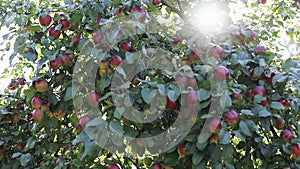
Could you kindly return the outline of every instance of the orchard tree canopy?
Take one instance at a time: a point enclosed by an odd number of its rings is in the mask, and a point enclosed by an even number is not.
[[[30,168],[55,169],[63,168],[138,169],[184,169],[189,168],[202,169],[206,168],[251,169],[283,169],[300,168],[300,24],[300,0],[277,1],[273,0],[214,0],[97,0],[41,0],[17,1],[1,0],[0,5],[0,16],[1,29],[7,28],[8,32],[1,32],[2,37],[0,58],[9,64],[2,74],[0,79],[10,79],[9,83],[0,95],[0,169]]]

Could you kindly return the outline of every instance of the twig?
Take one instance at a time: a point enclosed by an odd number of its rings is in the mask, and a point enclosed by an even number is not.
[[[167,6],[168,7],[174,12],[180,16],[186,23],[187,21],[187,17],[178,9],[172,5],[169,1],[170,0],[164,0],[162,3],[162,4]]]

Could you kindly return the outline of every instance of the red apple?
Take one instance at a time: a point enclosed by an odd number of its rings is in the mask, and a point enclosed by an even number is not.
[[[280,118],[277,118],[276,121],[276,125],[275,125],[277,129],[281,129],[284,128],[285,124],[285,123],[284,119]]]
[[[44,115],[44,114],[40,109],[37,109],[33,110],[32,114],[32,118],[36,121],[41,121],[43,119]]]
[[[64,18],[62,19],[60,19],[60,24],[62,24],[62,30],[68,30],[70,26],[70,21]]]
[[[37,96],[34,96],[31,101],[31,104],[34,109],[37,109],[41,107],[42,105],[42,99]]]
[[[264,4],[266,4],[267,0],[259,0],[259,3]]]
[[[241,99],[241,95],[238,93],[234,93],[232,96],[233,98],[239,101]]]
[[[258,45],[255,49],[254,53],[256,54],[254,55],[260,55],[262,53],[267,51],[265,47],[260,45]]]
[[[193,90],[190,91],[190,92],[186,94],[185,99],[186,102],[188,106],[193,108],[198,106],[200,102],[199,100],[198,93],[197,91]]]
[[[42,104],[40,110],[41,108],[42,112],[46,112],[49,108],[48,104]]]
[[[93,40],[95,44],[97,44],[101,45],[102,43],[102,41],[105,37],[106,36],[102,33],[93,33]]]
[[[116,15],[121,16],[125,15],[124,12],[124,11],[126,7],[127,6],[122,5],[124,6],[120,6],[118,10],[116,11]]]
[[[17,146],[17,147],[20,151],[24,151],[24,145],[21,143],[20,142]]]
[[[63,162],[65,159],[61,157],[57,158],[57,160],[55,162],[55,166],[59,166],[61,162]]]
[[[180,41],[181,43],[181,40],[176,38],[173,38],[172,45],[177,46]]]
[[[83,127],[78,123],[76,126],[76,130],[77,132],[81,132],[83,129]]]
[[[74,31],[78,29],[78,24],[74,24],[76,25],[71,25],[69,28],[70,31]]]
[[[20,103],[19,105],[18,103],[17,109],[20,110],[24,110],[24,103]]]
[[[181,85],[185,88],[187,88],[189,84],[189,78],[188,77],[183,75],[180,75],[176,77],[175,80]]]
[[[69,65],[70,65],[71,62],[70,59],[69,55],[63,55],[61,59],[62,60],[62,64],[66,66]]]
[[[61,31],[59,30],[55,30],[55,26],[54,26],[50,28],[49,31],[49,36],[51,36],[55,39],[54,40],[59,38],[61,34]]]
[[[128,52],[132,50],[132,47],[130,43],[128,42],[123,42],[120,46],[120,50],[123,52]]]
[[[222,47],[218,45],[214,45],[216,46],[211,47],[209,51],[209,55],[214,57],[219,58],[222,56],[224,51]]]
[[[192,62],[196,62],[200,60],[201,56],[200,52],[198,50],[194,50],[194,48],[191,52],[191,55],[190,53],[189,57]]]
[[[289,100],[281,99],[277,101],[279,102],[287,109],[291,108],[291,104]]]
[[[117,55],[113,55],[111,58],[110,66],[112,67],[116,67],[120,65],[122,62],[122,58],[121,57]]]
[[[262,105],[268,107],[270,104],[270,100],[268,96],[266,99],[267,100],[263,100],[259,103]]]
[[[101,21],[101,17],[99,17],[101,16],[97,17],[96,22],[98,25],[99,25]]]
[[[8,88],[11,90],[15,90],[17,88],[18,84],[16,81],[12,80],[9,85]]]
[[[175,110],[178,104],[179,104],[178,101],[174,101],[174,102],[168,99],[167,100],[167,105],[170,109]]]
[[[19,85],[25,85],[26,79],[22,77],[23,78],[19,78],[18,81]]]
[[[60,108],[58,112],[55,112],[55,115],[58,117],[62,117],[66,114],[65,113],[64,109]]]
[[[61,65],[62,67],[62,59],[61,58],[57,58],[54,60],[50,61],[50,66],[53,70],[57,70]]]
[[[100,93],[94,91],[90,93],[88,97],[89,104],[92,106],[97,106],[98,104],[98,100],[99,100],[101,96]]]
[[[139,19],[141,22],[145,21],[146,17],[146,14],[144,10],[139,7],[135,7],[131,9],[131,12],[134,13],[139,13]]]
[[[179,145],[177,149],[178,155],[179,153],[179,158],[184,158],[186,155],[186,145],[183,143]]]
[[[120,167],[116,164],[110,164],[107,169],[120,169]]]
[[[152,0],[152,2],[154,5],[158,5],[163,1],[161,0]]]
[[[152,169],[162,169],[161,165],[158,163],[153,163],[151,166]]]
[[[209,124],[209,130],[213,133],[218,133],[220,130],[222,126],[221,125],[221,119],[219,118],[214,118],[216,119],[212,119]]]
[[[293,156],[298,157],[300,156],[300,148],[299,144],[292,144],[292,152]]]
[[[0,159],[1,161],[4,157],[4,152],[1,148],[0,150]]]
[[[86,124],[92,120],[92,118],[90,116],[86,115],[82,117],[81,117],[79,121],[80,126],[83,128],[85,128]]]
[[[214,143],[217,144],[218,144],[219,140],[219,136],[217,134],[213,134],[210,139],[210,144]]]
[[[75,44],[79,43],[80,39],[81,39],[79,35],[76,35],[72,37],[72,42]]]
[[[109,62],[104,62],[100,61],[98,64],[98,66],[101,70],[106,69],[110,68],[109,67],[110,62],[109,64]]]
[[[248,43],[254,40],[256,35],[253,30],[249,28],[246,28],[242,30],[241,33],[242,33],[241,36],[242,40],[247,43]]]
[[[264,86],[257,86],[253,89],[253,93],[254,95],[263,94],[261,95],[266,96],[266,90]]]
[[[288,142],[292,140],[293,139],[293,135],[291,131],[287,129],[283,130],[280,135],[280,136],[284,142]]]
[[[105,76],[110,72],[109,69],[100,69],[99,72],[100,76],[103,76],[101,77]]]
[[[18,123],[19,122],[21,118],[19,113],[14,113],[13,116],[13,121],[14,123]]]
[[[225,80],[229,78],[229,70],[224,66],[219,66],[215,68],[215,77],[220,80]]]
[[[40,161],[38,164],[39,167],[42,167],[45,163],[45,161]]]
[[[254,96],[253,90],[249,90],[246,95],[248,97],[246,98],[252,99]]]
[[[41,14],[39,17],[39,21],[42,26],[49,26],[52,20],[52,17],[48,14]]]
[[[239,114],[234,110],[230,110],[226,112],[226,116],[225,121],[230,125],[234,125],[238,122],[239,118]]]

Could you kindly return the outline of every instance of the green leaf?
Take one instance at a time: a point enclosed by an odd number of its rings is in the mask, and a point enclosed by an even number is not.
[[[262,110],[259,111],[259,117],[268,117],[272,115],[271,112],[270,112],[265,108],[267,107],[263,107]]]
[[[250,111],[252,110],[241,110],[241,114],[242,113],[245,115],[249,115],[253,116],[254,114]]]
[[[114,132],[115,133],[117,133],[122,134],[123,132],[123,127],[121,123],[119,122],[121,121],[111,121],[109,125],[110,130]]]
[[[76,13],[72,15],[71,20],[71,25],[75,25],[75,24],[79,23],[82,17],[82,13]]]
[[[33,62],[37,59],[37,55],[31,52],[24,52],[23,55],[27,60]]]
[[[200,163],[204,156],[204,153],[202,153],[198,151],[194,153],[193,154],[193,158],[192,156],[193,164],[198,165]]]
[[[65,98],[64,100],[67,101],[71,99],[72,99],[72,87],[68,87],[66,91]]]
[[[252,134],[247,125],[246,122],[242,121],[240,121],[239,126],[239,128],[242,132],[243,133],[246,135],[251,137],[252,135]]]
[[[23,154],[19,152],[15,153],[14,152],[11,158],[15,158],[20,156],[21,155]]]
[[[282,64],[282,68],[285,70],[289,70],[295,68],[299,66],[299,63],[295,60],[290,58],[288,59]]]
[[[200,101],[206,100],[206,99],[210,98],[211,94],[211,91],[203,89],[200,89],[198,92],[198,96]]]
[[[233,153],[234,151],[234,147],[230,144],[228,144],[223,147],[223,151],[222,151],[224,159],[227,161],[231,160],[232,158]]]
[[[26,154],[22,154],[22,157],[21,155],[20,160],[21,166],[25,167],[25,165],[26,167],[29,161],[30,161],[32,156],[30,156],[32,155],[28,153]]]
[[[230,133],[226,132],[221,135],[220,136],[220,144],[224,144],[225,145],[230,143]]]
[[[143,89],[142,87],[141,94],[143,99],[148,105],[150,102],[149,97],[150,89],[146,87],[144,87]]]
[[[286,108],[279,102],[272,102],[270,106],[271,107],[278,110],[283,110]]]

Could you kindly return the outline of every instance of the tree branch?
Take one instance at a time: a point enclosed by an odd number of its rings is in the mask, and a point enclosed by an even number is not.
[[[170,8],[171,10],[172,11],[179,15],[180,17],[181,18],[185,21],[183,22],[187,22],[187,17],[178,9],[171,4],[169,0],[163,0],[162,4]]]

